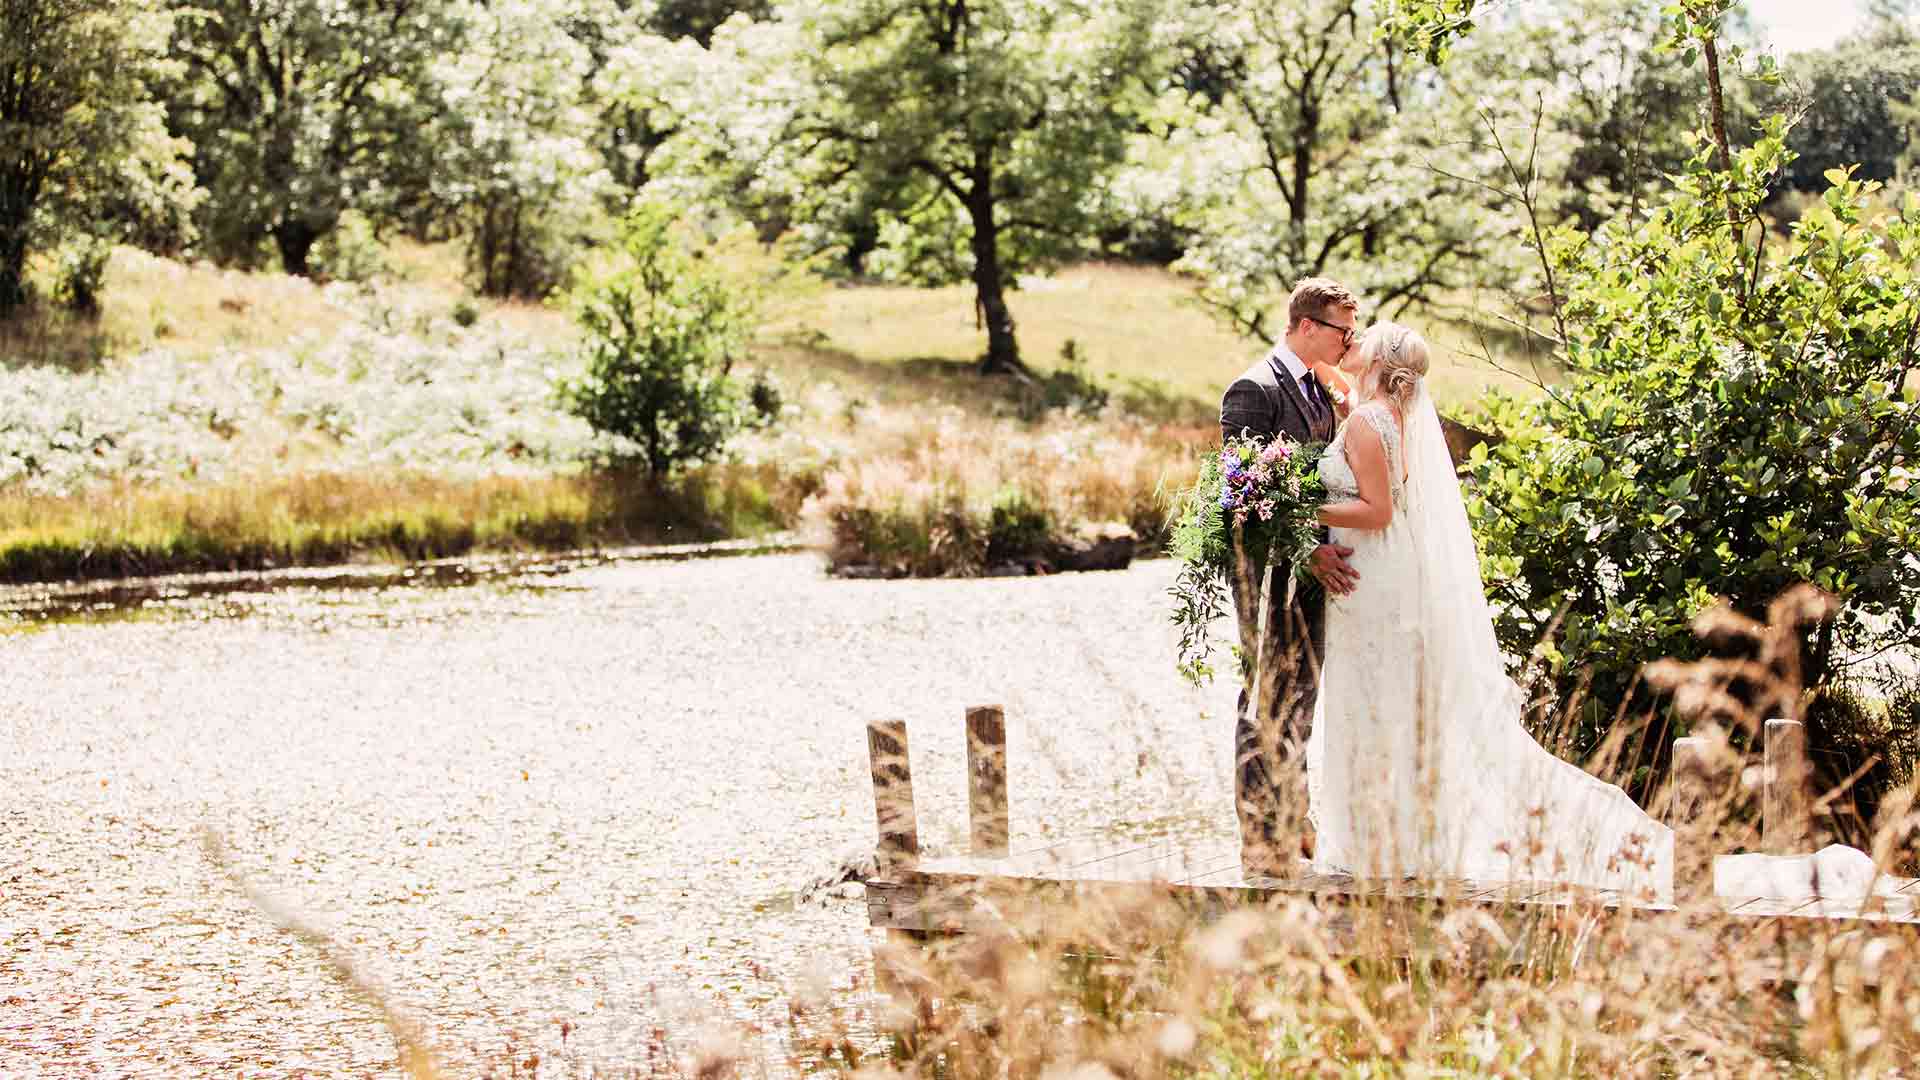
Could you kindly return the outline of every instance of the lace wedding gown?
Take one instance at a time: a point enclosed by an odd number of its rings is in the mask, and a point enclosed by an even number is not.
[[[1307,750],[1310,814],[1317,832],[1316,869],[1360,875],[1464,878],[1479,881],[1555,881],[1671,897],[1673,833],[1644,813],[1622,790],[1551,754],[1521,725],[1523,699],[1497,646],[1459,487],[1433,405],[1422,387],[1407,412],[1406,442],[1385,403],[1359,405],[1326,451],[1319,467],[1333,501],[1356,498],[1359,487],[1344,453],[1346,435],[1357,423],[1373,426],[1386,446],[1394,514],[1385,530],[1334,530],[1333,541],[1350,546],[1360,582],[1350,596],[1329,598],[1321,691]]]

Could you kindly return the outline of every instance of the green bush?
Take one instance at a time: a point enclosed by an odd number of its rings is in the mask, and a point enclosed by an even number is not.
[[[113,246],[105,239],[90,236],[77,239],[60,249],[53,298],[63,307],[79,315],[93,317],[100,314],[106,274]]]
[[[1823,811],[1816,819],[1824,833],[1816,842],[1838,841],[1874,851],[1877,830],[1893,823],[1888,819],[1906,813],[1906,804],[1896,794],[1912,785],[1916,764],[1920,764],[1920,679],[1910,674],[1874,680],[1845,680],[1831,683],[1809,699],[1804,714],[1815,791],[1826,794]],[[1903,877],[1920,872],[1920,863],[1911,848],[1898,852]]]
[[[341,216],[339,223],[316,241],[309,256],[309,268],[312,274],[323,279],[353,282],[366,282],[390,273],[387,249],[376,234],[371,222],[359,212],[349,211]]]
[[[1777,118],[1726,173],[1712,169],[1704,150],[1665,203],[1643,219],[1621,219],[1587,237],[1565,229],[1547,240],[1548,254],[1567,291],[1564,313],[1568,383],[1531,404],[1495,396],[1486,405],[1506,441],[1474,450],[1472,510],[1502,644],[1511,655],[1528,655],[1538,645],[1563,701],[1582,693],[1584,749],[1628,701],[1642,665],[1659,657],[1696,658],[1712,648],[1693,634],[1692,619],[1721,597],[1751,617],[1794,583],[1811,582],[1840,600],[1839,616],[1805,634],[1801,678],[1814,691],[1838,676],[1845,658],[1920,644],[1920,500],[1910,486],[1920,454],[1920,413],[1910,386],[1920,334],[1920,199],[1879,221],[1871,217],[1876,186],[1833,171],[1830,191],[1805,213],[1784,245],[1776,240],[1755,258],[1758,210],[1769,182],[1790,158]]]
[[[778,408],[777,393],[766,387],[757,394],[731,371],[751,340],[755,316],[752,299],[679,244],[674,234],[676,215],[671,208],[655,205],[637,210],[623,226],[620,261],[613,269],[584,279],[572,292],[573,307],[586,338],[587,370],[583,378],[561,384],[562,400],[597,431],[612,437],[615,457],[635,460],[658,480],[680,467],[716,457],[736,433],[765,419],[764,408]]]
[[[1055,524],[1046,507],[1018,488],[1007,487],[995,494],[989,510],[987,532],[986,562],[993,564],[1039,556],[1045,553],[1055,533]]]

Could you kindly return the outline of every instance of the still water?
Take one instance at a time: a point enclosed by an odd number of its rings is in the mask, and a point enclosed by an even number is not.
[[[0,592],[0,904],[0,1076],[398,1076],[395,1041],[376,1004],[337,975],[328,951],[419,1029],[451,1076],[479,1075],[539,1056],[536,1075],[573,1075],[680,1054],[715,1026],[744,1031],[756,1058],[779,1060],[793,996],[825,989],[857,1018],[871,1001],[871,939],[858,887],[804,899],[804,888],[874,841],[863,725],[872,717],[908,719],[923,846],[937,854],[965,844],[964,707],[1006,705],[1015,843],[1128,828],[1230,839],[1230,691],[1186,689],[1174,673],[1165,560],[1114,573],[987,581],[847,582],[826,579],[809,555],[682,562],[556,563],[504,570],[470,563],[412,575],[300,575],[101,587],[82,596]],[[321,931],[320,941],[286,932],[274,910]]]

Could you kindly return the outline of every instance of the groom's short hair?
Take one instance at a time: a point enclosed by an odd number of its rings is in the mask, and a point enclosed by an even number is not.
[[[1312,277],[1299,281],[1291,292],[1288,311],[1289,330],[1306,318],[1324,319],[1332,311],[1344,308],[1359,308],[1359,301],[1355,294],[1343,284],[1326,277]]]

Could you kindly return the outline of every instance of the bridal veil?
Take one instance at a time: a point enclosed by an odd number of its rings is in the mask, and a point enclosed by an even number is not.
[[[1522,724],[1524,694],[1510,677],[1495,635],[1460,487],[1435,407],[1422,381],[1404,417],[1407,474],[1403,517],[1380,536],[1355,539],[1370,548],[1359,590],[1394,590],[1389,603],[1330,604],[1326,681],[1308,755],[1313,820],[1345,868],[1486,881],[1554,881],[1669,898],[1673,868],[1673,831],[1647,816],[1624,791],[1559,758],[1533,739]],[[1397,849],[1389,854],[1341,849],[1344,844],[1386,835]],[[1396,824],[1385,832],[1362,827],[1357,817],[1409,799],[1384,811]]]

